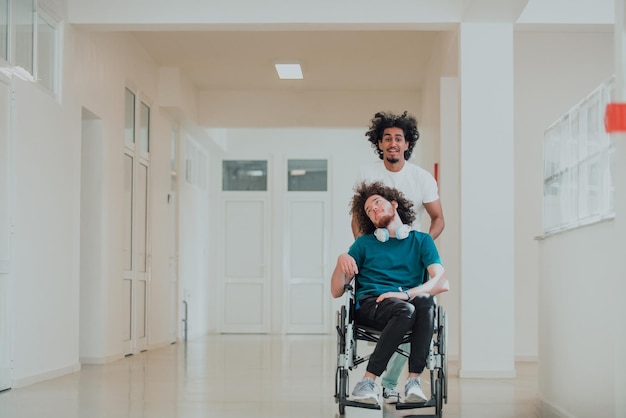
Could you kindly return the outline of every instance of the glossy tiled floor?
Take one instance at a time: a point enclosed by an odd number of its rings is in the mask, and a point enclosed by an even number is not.
[[[80,372],[29,386],[0,393],[0,418],[187,418],[216,417],[241,418],[247,417],[298,418],[338,417],[338,408],[334,401],[334,376],[336,364],[335,336],[211,335],[132,356],[106,365],[84,365]],[[450,362],[449,400],[444,409],[444,418],[517,418],[538,417],[535,406],[536,366],[530,362],[517,364],[517,379],[458,379],[455,366]],[[397,417],[428,413],[433,410],[396,411],[394,407],[387,406],[378,411],[347,407],[345,417]],[[364,365],[355,370],[352,384],[363,374]]]

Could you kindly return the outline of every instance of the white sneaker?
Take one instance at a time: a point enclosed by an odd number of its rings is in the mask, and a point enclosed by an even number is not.
[[[408,379],[405,388],[405,403],[412,403],[423,402],[427,401],[427,399],[421,388],[419,378],[415,377]]]
[[[399,393],[394,389],[391,389],[385,388],[383,386],[383,390],[382,394],[384,402],[388,404],[396,404],[396,403],[400,402],[401,397]]]
[[[353,400],[360,402],[371,404],[378,404],[379,400],[378,397],[377,385],[373,378],[364,378],[363,380],[357,383],[352,393]]]

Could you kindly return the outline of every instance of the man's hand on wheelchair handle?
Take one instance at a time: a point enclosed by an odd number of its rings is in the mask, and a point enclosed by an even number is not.
[[[331,285],[331,292],[334,298],[341,296],[343,294],[344,290],[343,286],[351,280],[358,272],[358,268],[354,258],[346,253],[338,255],[337,263],[332,276]]]
[[[339,255],[337,265],[341,270],[345,277],[346,282],[357,274],[358,274],[358,267],[354,258],[346,253]]]

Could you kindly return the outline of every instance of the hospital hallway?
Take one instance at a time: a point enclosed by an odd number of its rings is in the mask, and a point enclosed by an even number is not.
[[[334,335],[207,335],[124,358],[104,365],[83,365],[80,372],[0,393],[0,418],[193,418],[208,417],[247,418],[256,417],[279,418],[299,418],[340,417],[333,395],[336,364],[336,339]],[[537,387],[537,363],[516,363],[517,378],[511,379],[459,379],[456,364],[450,361],[449,398],[443,410],[443,418],[518,418],[539,417],[535,397]],[[397,417],[433,413],[433,409],[398,411],[393,406],[385,405],[381,411],[347,407],[345,417]],[[365,365],[360,365],[351,375],[351,388],[363,374]],[[422,379],[425,393],[430,392],[426,373]]]

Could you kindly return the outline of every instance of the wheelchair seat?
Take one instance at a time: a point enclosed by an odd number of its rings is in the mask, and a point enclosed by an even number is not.
[[[364,341],[376,344],[379,340],[381,331],[357,324],[354,319],[355,303],[355,291],[352,284],[345,284],[344,289],[345,302],[337,313],[337,364],[335,384],[335,399],[339,406],[339,414],[344,415],[346,406],[372,409],[381,409],[380,404],[370,404],[356,401],[349,399],[349,371],[355,369],[359,365],[369,360],[370,355],[360,356],[357,351],[357,341]],[[436,413],[430,417],[442,418],[443,403],[447,403],[447,322],[446,313],[443,307],[436,304],[433,338],[427,360],[427,367],[430,373],[431,396],[427,401],[414,403],[399,402],[395,405],[397,410],[419,408],[434,407]],[[410,353],[398,347],[396,348],[396,352],[408,358]],[[409,342],[410,332],[404,335],[401,345]]]

